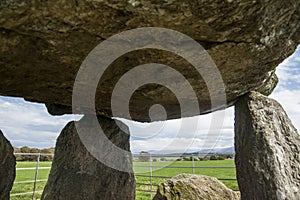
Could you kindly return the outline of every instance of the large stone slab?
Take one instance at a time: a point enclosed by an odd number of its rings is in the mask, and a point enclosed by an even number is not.
[[[221,182],[217,179],[213,177],[203,176],[204,175],[186,174],[180,174],[167,181],[163,183],[159,184],[157,192],[153,200],[206,200],[210,199],[231,200],[238,200],[239,198],[238,193],[233,191],[228,188]]]
[[[123,172],[110,168],[91,155],[81,141],[74,123],[70,121],[62,131],[57,140],[54,159],[48,181],[43,193],[42,198],[44,200],[62,200],[66,199],[79,200],[97,200],[101,199],[106,200],[131,200],[135,199],[135,179],[133,173]],[[114,120],[106,118],[99,117],[99,120],[106,135],[112,143],[125,150],[130,152],[129,141],[129,135],[119,129]],[[78,122],[93,126],[88,117],[85,117]],[[124,165],[132,165],[132,158],[130,157],[124,160]],[[119,159],[116,157],[111,157],[115,155],[104,155],[110,159]],[[127,126],[123,124],[123,128],[129,130]],[[98,148],[96,145],[94,148]]]
[[[0,130],[0,199],[3,200],[9,200],[10,198],[10,191],[12,188],[13,184],[16,174],[16,160],[14,155],[13,154],[14,150],[9,141],[8,141]]]
[[[52,0],[44,1],[36,0],[30,1],[8,0],[1,0],[0,5],[0,95],[24,97],[26,100],[46,103],[51,114],[62,114],[71,112],[73,84],[80,65],[91,50],[102,41],[115,34],[127,30],[139,27],[160,27],[169,28],[186,34],[201,44],[208,52],[217,66],[223,78],[226,88],[227,104],[211,106],[210,95],[203,79],[191,66],[188,62],[177,55],[164,51],[146,49],[125,54],[113,62],[100,82],[96,95],[96,107],[100,115],[111,116],[110,108],[111,94],[116,83],[121,76],[137,65],[148,63],[162,63],[172,67],[185,77],[194,89],[199,101],[200,111],[195,113],[187,113],[186,116],[210,112],[221,107],[231,105],[243,94],[256,89],[269,93],[274,88],[274,83],[270,83],[275,67],[294,51],[296,47],[300,42],[299,25],[300,8],[298,0],[286,0],[260,1],[246,0],[242,1],[208,0],[204,1],[196,0],[191,1],[181,0],[176,1],[128,0],[113,1],[109,0],[90,0],[62,1]],[[148,84],[138,90],[131,100],[130,110],[132,118],[139,121],[149,121],[148,111],[152,104],[162,103],[168,111],[168,118],[180,118],[182,113],[174,96],[167,88],[154,84]],[[185,95],[186,90],[182,89],[184,83],[179,81],[177,87],[187,100],[192,99],[190,95]],[[260,86],[268,83],[268,91]],[[151,41],[150,37],[143,40],[147,49],[147,40]],[[120,117],[129,117],[122,113],[118,113]],[[158,69],[155,74],[163,74]],[[179,80],[172,76],[169,80]],[[218,95],[218,91],[210,91]],[[184,40],[182,46],[186,45]]]
[[[236,103],[235,110],[235,142],[236,156],[235,160],[237,169],[237,177],[242,199],[255,199],[259,200],[264,199],[272,199],[283,200],[288,199],[295,200],[300,199],[300,136],[280,104],[274,100],[267,97],[256,92],[251,92],[243,97]]]

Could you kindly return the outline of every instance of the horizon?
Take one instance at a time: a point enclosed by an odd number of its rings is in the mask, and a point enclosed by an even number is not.
[[[157,153],[157,151],[155,150],[142,150],[138,152],[130,152],[134,155],[136,155],[140,153],[141,152],[146,152],[155,155],[170,155],[177,154],[175,155],[193,154],[223,154],[221,153],[228,154],[235,153],[234,146],[229,146],[231,147],[224,147],[212,149],[199,149],[198,151],[194,152],[165,152]],[[19,147],[13,146],[14,150],[15,151],[15,147],[16,148],[20,150],[22,148],[27,147],[30,149],[47,150],[52,149],[56,149],[54,148],[56,147],[35,148],[37,147],[23,146]],[[229,149],[234,149],[230,152],[221,151],[222,150],[226,150]],[[220,151],[216,151],[217,150],[218,150]]]

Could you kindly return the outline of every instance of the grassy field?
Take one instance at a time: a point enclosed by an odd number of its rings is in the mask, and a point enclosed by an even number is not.
[[[16,176],[15,182],[34,180],[35,174],[35,170],[20,170],[22,171],[17,171]],[[13,188],[12,189],[11,194],[29,192],[33,191],[33,188],[34,184],[32,183],[27,183],[23,184],[14,184]],[[41,169],[38,171],[38,175],[37,180],[46,179],[47,179],[50,171],[50,169]],[[17,162],[17,168],[29,168],[36,167],[36,163],[34,162]],[[23,195],[21,196],[13,196],[12,195],[11,200],[27,200],[31,199],[32,195]],[[36,191],[38,191],[43,190],[44,186],[45,186],[46,182],[39,182],[41,183],[37,183]],[[40,162],[38,167],[51,167],[51,162]],[[41,194],[36,194],[35,196],[37,200],[38,199],[40,198]]]
[[[179,161],[173,162],[161,161],[159,162],[153,162],[153,176],[162,176],[171,177],[181,173],[187,173],[192,174],[192,168],[156,168],[157,166],[168,165],[174,167],[192,166],[192,161]],[[150,172],[149,162],[134,162],[134,169],[136,176],[137,190],[151,190],[150,186],[145,186],[140,184],[149,184],[151,178],[142,176],[149,176]],[[195,174],[201,174],[216,177],[220,179],[236,179],[235,168],[195,168]],[[224,166],[230,167],[234,166],[234,160],[225,160],[219,161],[195,161],[194,164],[195,167],[204,167],[213,166],[217,167]],[[15,182],[21,181],[32,180],[34,179],[35,171],[33,170],[29,170],[23,171],[17,171],[17,174]],[[33,183],[28,183],[24,184],[15,184],[10,194],[18,193],[27,192],[33,191]],[[137,191],[136,200],[146,200],[150,199],[150,193],[143,192]],[[47,179],[50,169],[40,169],[38,175],[38,180]],[[35,167],[35,162],[17,162],[17,168],[22,168]],[[222,180],[222,182],[230,188],[234,190],[238,190],[237,181],[232,181]],[[26,195],[22,196],[12,196],[10,200],[27,200],[31,199],[32,195]],[[153,185],[156,185],[164,181],[169,178],[152,178]],[[51,162],[40,162],[39,167],[51,167]],[[42,182],[37,184],[37,191],[42,190],[46,183]],[[154,195],[157,188],[158,187],[154,186],[152,188]],[[35,195],[36,199],[40,199],[41,194]]]

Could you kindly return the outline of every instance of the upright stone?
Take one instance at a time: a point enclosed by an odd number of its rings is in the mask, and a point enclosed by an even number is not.
[[[1,131],[0,129],[0,199],[2,200],[6,200],[10,199],[10,191],[12,188],[16,173],[15,172],[16,160],[14,155],[13,154],[13,148],[10,143],[5,137]]]
[[[289,199],[293,200],[300,199],[300,136],[280,104],[274,100],[267,97],[256,92],[251,92],[239,100],[235,106],[235,140],[237,176],[240,192],[241,190],[241,199],[251,199],[255,200],[268,199],[273,199],[282,200]]]
[[[135,179],[133,173],[124,172],[113,169],[107,166],[93,157],[83,144],[79,136],[74,122],[69,122],[62,131],[57,140],[54,159],[48,181],[43,193],[42,198],[44,200],[61,200],[65,199],[80,200],[97,200],[101,199],[118,200],[131,200],[135,199]],[[124,150],[130,151],[129,140],[129,135],[121,130],[112,119],[98,117],[99,122],[108,139],[115,145]],[[85,117],[78,122],[81,123],[91,123],[88,117]],[[123,163],[129,162],[132,167],[132,158],[131,157]],[[128,130],[128,127],[120,122],[117,123],[120,124]],[[106,155],[109,157],[112,155]]]

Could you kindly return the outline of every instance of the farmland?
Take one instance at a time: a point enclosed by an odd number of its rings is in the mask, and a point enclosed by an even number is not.
[[[220,179],[235,179],[236,177],[234,165],[234,160],[210,160],[206,161],[194,161],[194,169],[192,169],[192,161],[161,161],[152,163],[152,190],[153,190],[152,194],[154,195],[156,190],[156,185],[171,177],[181,173],[190,173],[201,174],[216,177]],[[150,199],[150,192],[144,192],[138,190],[151,190],[151,185],[142,185],[145,184],[150,184],[150,179],[149,175],[150,163],[148,162],[134,162],[134,171],[136,175],[137,188],[136,197],[137,200],[145,200]],[[18,170],[15,182],[19,182],[23,181],[34,180],[35,170]],[[33,183],[26,183],[24,184],[15,184],[10,194],[29,192],[33,190]],[[37,180],[43,180],[47,179],[50,169],[39,169]],[[36,164],[35,162],[17,162],[17,168],[34,168]],[[234,190],[238,190],[238,188],[236,180],[222,180],[222,182],[230,188]],[[10,200],[28,200],[32,198],[32,195],[25,195],[21,196],[12,196]],[[46,182],[38,182],[36,191],[42,191],[46,183]],[[40,162],[38,167],[51,167],[51,162]],[[35,194],[36,199],[40,198],[41,194]],[[159,168],[159,166],[166,166],[170,168]]]

